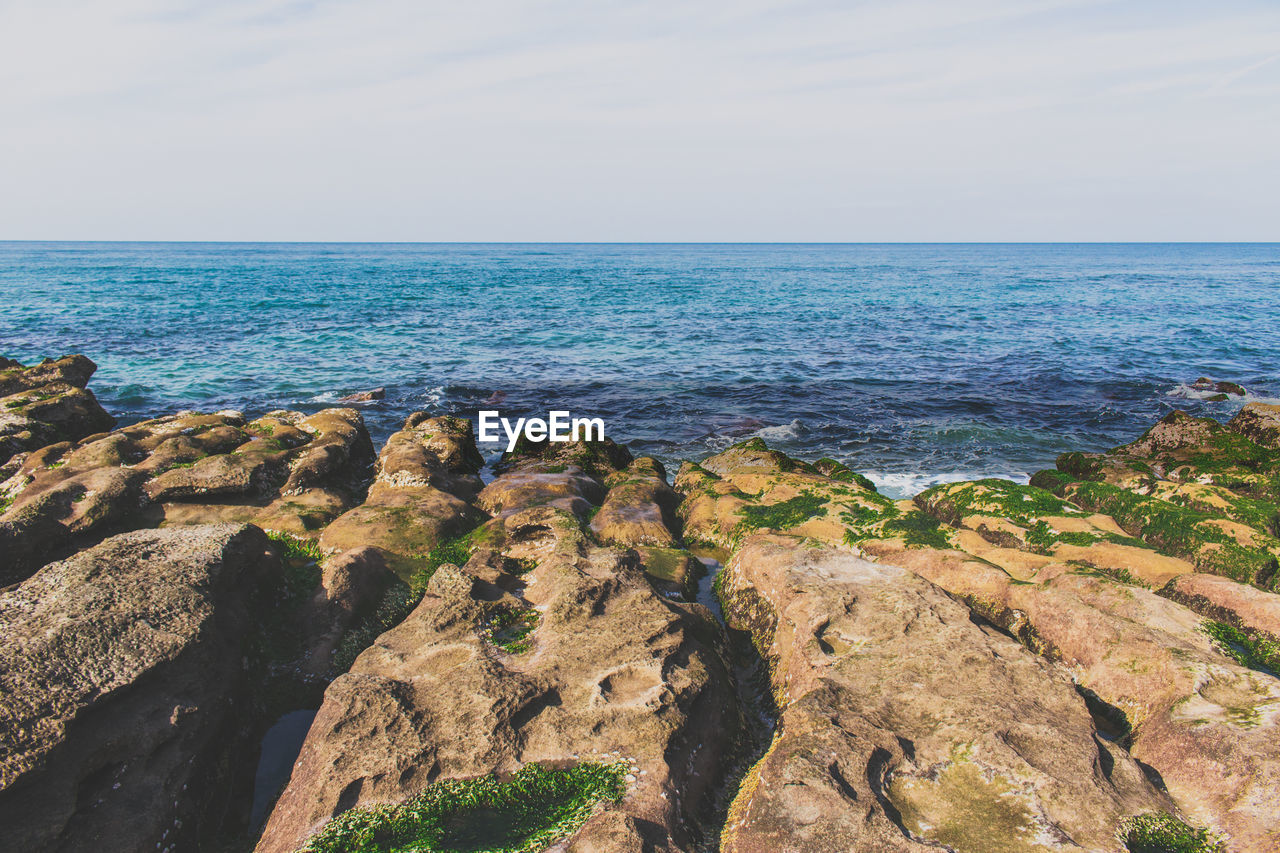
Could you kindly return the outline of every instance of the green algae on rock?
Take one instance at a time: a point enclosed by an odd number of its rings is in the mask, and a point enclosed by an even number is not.
[[[441,780],[401,805],[351,809],[334,819],[305,843],[298,853],[390,853],[412,851],[448,853],[483,850],[492,853],[536,853],[577,831],[600,803],[618,801],[626,791],[626,765],[585,763],[563,768],[550,768],[535,764],[528,764],[504,781],[492,775],[470,780]]]

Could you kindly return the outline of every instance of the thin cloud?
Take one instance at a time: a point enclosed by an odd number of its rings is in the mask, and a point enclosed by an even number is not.
[[[1087,0],[909,0],[899,3],[754,0],[673,4],[498,0],[466,4],[406,0],[230,2],[19,0],[0,6],[0,171],[0,237],[132,237],[372,239],[1253,239],[1276,237],[1278,182],[1280,9],[1269,3],[1186,4]],[[1180,198],[1217,199],[1192,212],[1168,210],[1173,189]],[[885,221],[876,211],[912,209],[920,214],[909,221]]]

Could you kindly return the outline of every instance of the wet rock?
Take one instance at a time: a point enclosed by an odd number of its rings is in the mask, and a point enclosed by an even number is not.
[[[122,534],[64,562],[48,565],[18,587],[0,593],[0,725],[0,819],[8,850],[150,850],[172,845],[195,848],[216,835],[228,797],[229,757],[248,746],[240,741],[238,710],[248,687],[240,664],[245,638],[252,635],[262,590],[280,571],[261,531],[248,527],[212,526]]]
[[[831,548],[810,547],[791,537],[755,535],[744,541],[726,570],[722,596],[730,623],[749,632],[771,665],[772,682],[782,714],[775,740],[740,788],[722,838],[722,850],[802,849],[808,851],[928,850],[943,845],[958,851],[1087,849],[1117,850],[1116,830],[1124,816],[1168,805],[1124,751],[1097,738],[1087,708],[1068,680],[1007,637],[972,622],[966,609],[932,584],[901,568],[869,562]]]
[[[350,403],[351,402],[371,402],[384,399],[386,395],[385,388],[380,387],[374,389],[357,392],[339,398],[338,402]]]
[[[737,719],[720,650],[718,629],[705,608],[667,601],[650,586],[631,553],[593,546],[572,513],[541,504],[507,507],[473,538],[477,546],[464,567],[445,564],[432,575],[421,603],[403,623],[379,637],[329,689],[286,788],[259,843],[258,851],[292,851],[333,817],[353,807],[402,802],[434,781],[510,773],[531,762],[563,766],[585,761],[629,761],[633,767],[623,801],[595,815],[569,844],[569,849],[612,852],[688,845],[699,808],[713,788]]]
[[[1192,390],[1203,393],[1211,393],[1224,399],[1231,396],[1240,397],[1246,396],[1247,392],[1244,387],[1234,382],[1215,380],[1201,376],[1190,386]]]

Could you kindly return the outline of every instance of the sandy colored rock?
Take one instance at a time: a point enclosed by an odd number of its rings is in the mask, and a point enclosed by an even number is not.
[[[1061,667],[1102,702],[1097,710],[1132,741],[1131,754],[1159,774],[1178,807],[1196,823],[1227,834],[1235,850],[1270,850],[1280,843],[1269,809],[1262,806],[1280,794],[1280,681],[1239,666],[1221,654],[1201,628],[1198,614],[1151,591],[1060,565],[1042,572],[1036,583],[1018,582],[996,568],[955,553],[926,549],[908,550],[894,544],[868,543],[863,547],[876,559],[911,569],[969,604],[978,613]]]
[[[277,577],[278,566],[261,531],[249,527],[211,526],[122,534],[66,561],[46,566],[21,585],[0,594],[0,766],[0,817],[6,849],[33,851],[153,850],[168,845],[195,848],[214,835],[228,791],[228,755],[250,748],[241,742],[237,707],[247,688],[241,665],[242,646],[254,627],[261,589]]]
[[[473,496],[480,482],[476,475],[481,461],[474,444],[469,423],[456,418],[430,418],[417,412],[407,420],[404,429],[392,435],[378,457],[374,477],[364,502],[333,521],[324,531],[319,540],[321,548],[329,554],[364,547],[376,548],[394,571],[408,580],[438,544],[472,529],[484,515],[464,498]]]
[[[329,689],[286,788],[256,849],[262,853],[291,851],[334,816],[353,806],[402,802],[435,780],[512,772],[528,762],[563,764],[621,759],[634,762],[625,800],[594,817],[569,844],[569,850],[629,851],[687,845],[697,811],[713,787],[737,718],[719,648],[719,630],[705,608],[663,600],[646,580],[632,554],[591,545],[574,515],[547,505],[508,509],[487,524],[466,567],[442,566],[431,579],[421,603],[405,621],[382,636]],[[500,646],[490,625],[503,612],[536,613],[536,628],[517,645]]]
[[[591,476],[602,480],[612,474],[625,469],[633,460],[632,453],[609,438],[603,441],[531,442],[521,433],[513,450],[504,454],[494,467],[499,473],[507,473],[520,469],[553,470],[568,466],[576,466]]]
[[[308,639],[308,656],[304,665],[307,672],[316,677],[323,677],[331,672],[333,654],[345,632],[363,615],[374,608],[383,594],[395,581],[395,576],[387,566],[380,552],[373,548],[365,547],[344,552],[324,560],[321,565],[321,583],[301,616],[304,634]]]
[[[1264,591],[1220,577],[1200,574],[1178,576],[1160,590],[1161,595],[1185,605],[1204,617],[1231,624],[1249,631],[1261,633],[1280,643],[1280,595]]]
[[[486,486],[477,497],[477,505],[493,515],[512,508],[546,504],[584,516],[591,505],[598,505],[606,492],[600,482],[575,465],[559,465],[560,470],[545,471],[534,468],[523,468],[504,475]]]
[[[933,585],[902,568],[867,561],[829,547],[809,547],[792,537],[754,536],[745,540],[725,571],[724,598],[730,622],[750,632],[770,666],[782,716],[773,744],[742,786],[722,838],[723,851],[852,851],[931,850],[942,844],[955,851],[1121,850],[1115,832],[1121,820],[1132,813],[1165,807],[1167,802],[1124,751],[1097,738],[1087,707],[1066,678],[1013,641],[970,620],[968,610]]]
[[[115,532],[165,524],[254,523],[268,529],[309,537],[348,508],[362,488],[372,456],[370,441],[359,414],[354,409],[333,409],[308,416],[295,412],[275,412],[249,423],[238,413],[201,414],[188,412],[147,421],[76,442],[61,442],[26,455],[0,489],[8,505],[0,517],[0,583],[19,580],[42,564],[92,544]]]
[[[591,522],[591,528],[601,541],[624,546],[653,546],[671,548],[681,545],[680,522],[677,512],[681,496],[667,484],[664,470],[657,461],[646,457],[635,461],[626,470],[608,478],[609,492]]]
[[[419,411],[408,418],[404,428],[391,436],[379,455],[378,480],[397,486],[432,486],[467,501],[473,500],[483,485],[478,475],[484,461],[476,447],[470,420],[453,417],[430,417]]]

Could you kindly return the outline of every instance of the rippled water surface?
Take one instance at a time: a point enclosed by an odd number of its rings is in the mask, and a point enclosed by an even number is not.
[[[1025,477],[1067,449],[1101,449],[1131,439],[1172,406],[1224,417],[1241,404],[1190,399],[1178,387],[1203,375],[1242,382],[1258,398],[1280,397],[1280,245],[477,245],[0,243],[0,354],[25,360],[83,351],[101,366],[90,387],[123,422],[184,408],[319,409],[344,393],[385,385],[386,399],[363,410],[375,439],[385,438],[413,409],[471,414],[483,406],[513,417],[561,409],[605,419],[610,437],[670,461],[704,456],[746,435],[757,435],[802,457],[836,456],[900,496],[936,481],[982,475]]]

